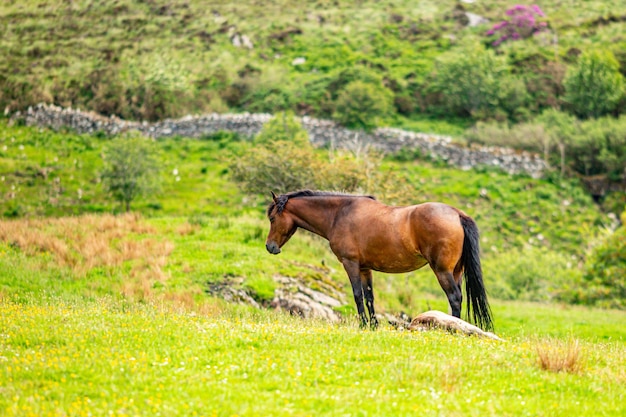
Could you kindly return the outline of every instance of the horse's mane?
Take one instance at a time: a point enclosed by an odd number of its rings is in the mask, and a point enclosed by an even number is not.
[[[371,198],[369,199],[375,200],[375,197],[370,195],[355,195],[344,193],[336,192],[320,191],[304,190],[300,190],[280,195],[276,199],[276,201],[273,201],[269,206],[267,212],[268,217],[275,206],[279,215],[284,209],[289,199],[303,197],[323,197],[327,196],[352,198],[359,197]]]

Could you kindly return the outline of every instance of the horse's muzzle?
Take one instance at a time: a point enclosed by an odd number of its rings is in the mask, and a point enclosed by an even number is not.
[[[270,243],[266,243],[266,248],[269,253],[276,255],[280,253],[281,251],[278,245],[274,242],[268,242]]]

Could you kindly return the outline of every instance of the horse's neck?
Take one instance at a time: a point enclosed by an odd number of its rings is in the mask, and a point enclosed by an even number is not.
[[[297,226],[321,236],[327,239],[332,226],[339,210],[346,201],[346,197],[326,197],[322,198],[316,197],[306,197],[292,200],[290,210],[297,219]]]

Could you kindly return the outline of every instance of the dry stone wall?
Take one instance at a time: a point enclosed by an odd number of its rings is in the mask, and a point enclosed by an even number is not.
[[[347,129],[332,121],[305,117],[300,119],[314,145],[356,150],[361,150],[370,147],[388,153],[394,153],[404,148],[417,149],[420,153],[446,162],[451,165],[466,169],[481,165],[497,167],[510,174],[525,173],[537,178],[541,176],[548,165],[536,154],[499,147],[466,147],[453,143],[450,137],[406,131],[394,128],[379,128],[370,133],[359,132]],[[41,104],[13,116],[24,120],[27,125],[46,127],[55,129],[68,128],[80,133],[93,134],[97,132],[103,132],[108,135],[114,135],[130,130],[135,130],[154,138],[175,136],[194,137],[205,137],[220,131],[230,131],[246,137],[251,137],[257,134],[272,116],[268,114],[211,114],[199,116],[187,116],[180,119],[169,119],[153,123],[128,121],[115,117],[105,117],[94,113],[68,108],[62,108],[50,105]]]

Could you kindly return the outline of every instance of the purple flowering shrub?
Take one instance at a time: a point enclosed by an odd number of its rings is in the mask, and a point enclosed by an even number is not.
[[[538,21],[538,18],[545,17],[545,14],[538,5],[533,5],[529,6],[523,5],[515,5],[505,12],[509,18],[494,25],[490,30],[485,33],[489,36],[500,35],[492,44],[496,46],[507,40],[517,40],[529,37],[547,28],[547,22],[543,21]]]

